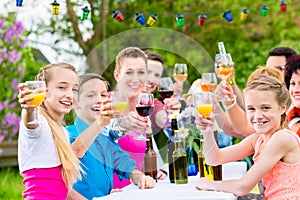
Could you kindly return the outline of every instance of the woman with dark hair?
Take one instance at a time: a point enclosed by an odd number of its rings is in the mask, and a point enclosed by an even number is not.
[[[288,88],[291,98],[292,104],[291,108],[287,114],[287,116],[286,120],[288,125],[290,129],[297,133],[300,137],[300,55],[293,55],[288,62],[285,67],[285,71],[284,78],[287,89]]]

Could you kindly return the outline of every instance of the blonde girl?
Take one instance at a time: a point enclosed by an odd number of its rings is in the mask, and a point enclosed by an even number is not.
[[[272,77],[264,75],[260,75],[250,81],[244,90],[244,96],[246,108],[247,120],[252,125],[256,132],[250,135],[238,144],[221,149],[218,148],[214,139],[213,133],[204,131],[208,125],[209,127],[213,124],[210,118],[206,119],[198,115],[196,121],[198,128],[204,132],[204,153],[208,164],[212,165],[216,165],[241,159],[253,154],[254,164],[243,177],[237,180],[211,181],[204,178],[199,180],[196,185],[196,188],[206,190],[215,190],[229,192],[233,193],[238,196],[242,196],[248,194],[253,187],[261,180],[266,188],[265,195],[268,200],[279,199],[300,199],[300,140],[297,134],[285,128],[285,113],[290,103],[290,97],[286,87],[276,79]]]
[[[22,121],[20,122],[18,158],[20,172],[24,179],[23,183],[25,187],[23,194],[24,199],[58,199],[65,200],[67,197],[68,190],[76,180],[81,178],[81,170],[79,161],[72,151],[68,138],[67,130],[64,127],[63,121],[64,115],[68,113],[72,108],[74,102],[74,98],[78,90],[78,77],[74,67],[66,63],[60,63],[56,64],[50,64],[41,68],[35,80],[45,81],[46,85],[46,96],[43,102],[38,108],[38,114],[39,124],[30,124],[34,114],[34,106],[27,103],[34,98],[26,96],[32,92],[28,88],[26,83],[19,83],[19,100],[22,110]]]

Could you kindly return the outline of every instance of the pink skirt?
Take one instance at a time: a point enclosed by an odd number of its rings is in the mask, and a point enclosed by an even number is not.
[[[68,189],[64,182],[63,182],[61,170],[61,166],[57,166],[59,167],[47,168],[31,169],[23,172],[20,174],[24,177],[23,184],[25,186],[25,190],[23,192],[23,196],[24,198],[29,200],[36,199],[48,199],[65,200],[67,197]]]

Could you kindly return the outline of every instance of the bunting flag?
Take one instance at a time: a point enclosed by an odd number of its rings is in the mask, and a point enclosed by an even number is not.
[[[183,27],[185,23],[184,15],[196,15],[194,19],[198,21],[199,26],[204,26],[206,20],[211,16],[216,14],[216,12],[211,13],[207,12],[207,13],[202,12],[197,14],[184,12],[184,14],[180,13],[174,13],[174,19],[178,27]],[[151,26],[162,16],[167,14],[161,13],[157,13],[153,12],[148,16],[147,21],[144,15],[144,13],[136,12],[135,15],[136,22],[142,26],[146,25]],[[268,16],[268,11],[272,3],[278,5],[278,9],[282,12],[286,12],[288,7],[285,1],[278,2],[274,2],[253,7],[251,10],[254,12],[252,13],[259,12],[262,17]],[[235,20],[232,14],[237,11],[227,10],[222,13],[218,14],[223,17],[225,21],[231,23]],[[90,12],[89,6],[85,6],[76,3],[72,3],[72,5],[81,6],[82,8],[81,20],[87,20]],[[117,22],[121,23],[125,20],[121,10],[111,10],[112,16]],[[242,8],[238,11],[240,14],[240,21],[246,21],[248,16],[250,13],[249,8]],[[60,3],[56,0],[51,3],[52,9],[52,15],[59,15],[59,9]],[[22,7],[23,3],[23,0],[16,0],[16,7]],[[167,16],[170,16],[169,12]],[[274,9],[274,6],[271,7]],[[259,10],[257,9],[259,6]]]

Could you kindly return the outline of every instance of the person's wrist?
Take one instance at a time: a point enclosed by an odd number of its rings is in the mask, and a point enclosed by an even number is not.
[[[220,191],[219,186],[220,182],[219,181],[215,181],[213,182],[214,184],[212,189],[215,191]]]
[[[236,95],[233,95],[233,98],[230,104],[230,101],[229,104],[225,103],[223,105],[225,109],[225,110],[229,110],[233,108],[237,102],[236,101]]]

